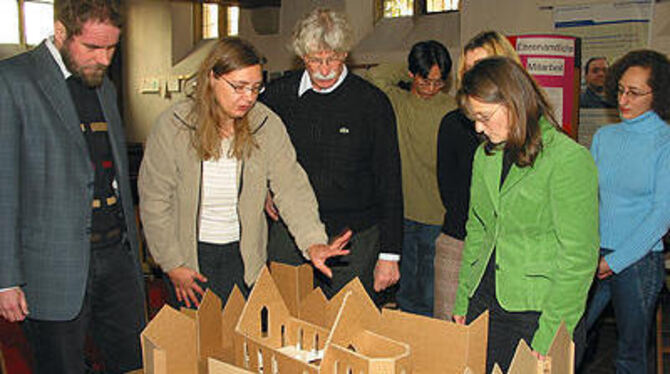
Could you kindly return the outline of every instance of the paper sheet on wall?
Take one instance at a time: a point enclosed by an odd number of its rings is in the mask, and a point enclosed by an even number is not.
[[[581,108],[579,114],[579,121],[580,125],[578,135],[578,143],[589,149],[594,135],[597,130],[605,125],[620,122],[617,111],[616,109],[594,108]]]
[[[554,109],[554,115],[556,120],[559,124],[563,124],[563,89],[558,87],[544,87],[544,91],[547,93],[547,98],[551,104]]]
[[[648,47],[650,39],[650,27],[653,9],[653,0],[626,0],[608,3],[556,6],[553,12],[555,30],[562,34],[580,37],[582,41],[582,67],[590,57],[603,56],[611,63],[630,50]]]

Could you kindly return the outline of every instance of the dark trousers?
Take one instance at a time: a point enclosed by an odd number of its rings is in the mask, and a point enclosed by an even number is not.
[[[331,298],[350,281],[358,277],[373,301],[379,304],[380,298],[373,288],[374,283],[374,270],[379,254],[379,231],[376,225],[362,231],[354,233],[348,245],[350,255],[327,259],[326,263],[331,269],[334,277],[328,278],[318,270],[314,269],[314,285],[321,288],[327,298]],[[308,262],[302,255],[284,223],[280,221],[271,223],[270,228],[268,248],[268,257],[269,261],[279,262],[297,266]]]
[[[222,306],[225,306],[230,293],[236,284],[245,297],[248,295],[249,290],[244,281],[244,266],[239,248],[239,242],[235,242],[224,244],[215,244],[202,242],[198,242],[198,258],[199,272],[207,278],[207,283],[199,283],[203,289],[210,288],[222,301]],[[164,277],[169,282],[170,296],[170,305],[177,307],[185,307],[185,304],[177,302],[174,287],[167,276]],[[192,308],[196,307],[192,304]]]
[[[600,315],[611,300],[614,310],[618,334],[617,353],[615,360],[616,373],[647,373],[648,342],[657,301],[663,284],[664,274],[662,252],[650,252],[641,259],[622,271],[603,280],[596,280],[595,289],[586,314],[586,323],[589,329],[594,326]]]
[[[541,313],[536,311],[511,312],[503,309],[497,300],[495,292],[495,251],[491,257],[485,273],[475,293],[469,302],[466,323],[470,323],[485,311],[489,310],[489,326],[488,335],[486,373],[491,373],[496,362],[504,372],[507,372],[519,342],[522,338],[530,346],[538,325]],[[577,325],[573,333],[573,338],[575,345],[575,367],[579,364],[583,355],[586,339],[586,333],[583,318]]]
[[[22,325],[33,350],[36,363],[35,373],[41,374],[74,373],[78,374],[86,372],[84,347],[87,334],[90,334],[103,357],[105,373],[123,373],[142,367],[140,343],[139,337],[145,323],[143,294],[134,259],[126,244],[118,243],[105,248],[92,250],[86,291],[81,311],[72,321],[51,321],[28,319]]]
[[[400,261],[400,275],[399,288],[395,298],[399,307],[402,311],[429,316],[433,316],[434,303],[434,270],[435,248],[436,239],[441,231],[441,226],[425,224],[405,219],[403,240],[402,257]]]

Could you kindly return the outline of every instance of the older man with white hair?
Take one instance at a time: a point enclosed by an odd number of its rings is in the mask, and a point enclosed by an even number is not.
[[[350,255],[328,260],[334,274],[330,280],[316,271],[315,276],[316,285],[322,288],[326,296],[331,297],[353,278],[358,276],[372,297],[378,301],[377,293],[396,283],[399,278],[398,262],[400,258],[403,217],[400,166],[395,117],[390,102],[383,92],[358,76],[348,71],[345,61],[351,46],[351,29],[344,15],[327,9],[315,9],[298,22],[293,33],[293,48],[306,67],[296,74],[290,74],[271,83],[261,99],[265,103],[282,117],[297,153],[298,159],[308,175],[317,197],[321,219],[325,223],[328,234],[333,237],[347,228],[353,229]],[[271,228],[268,248],[270,260],[293,264],[304,262],[272,202],[268,201],[266,212],[276,221]]]

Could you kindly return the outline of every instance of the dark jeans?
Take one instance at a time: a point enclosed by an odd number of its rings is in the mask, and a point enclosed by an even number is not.
[[[402,254],[400,262],[400,274],[399,289],[396,295],[396,300],[399,307],[402,311],[429,316],[433,316],[434,282],[434,268],[435,246],[436,241],[442,226],[425,224],[405,219]]]
[[[656,303],[663,284],[664,274],[662,252],[651,252],[644,257],[624,270],[605,279],[596,281],[595,289],[586,314],[586,324],[589,329],[594,326],[600,315],[611,300],[615,315],[618,334],[617,355],[615,361],[616,373],[647,373],[647,350],[651,325],[653,320]]]
[[[139,337],[145,323],[144,301],[135,261],[127,245],[120,243],[108,247],[92,250],[86,292],[81,311],[72,321],[50,321],[27,319],[23,326],[26,336],[31,344],[36,361],[35,373],[78,373],[85,373],[84,348],[87,333],[91,335],[103,357],[105,373],[123,373],[142,367],[140,343]]]
[[[202,242],[198,242],[198,258],[199,272],[207,278],[207,283],[199,283],[203,289],[210,288],[221,300],[224,308],[234,285],[237,285],[240,290],[245,297],[249,294],[249,290],[244,281],[244,266],[239,248],[239,242],[223,244],[215,244]],[[177,301],[174,286],[167,275],[165,277],[169,285],[170,293],[170,304],[175,307],[186,307],[186,305]],[[195,305],[191,304],[191,308],[195,309]]]
[[[328,259],[327,264],[333,272],[333,277],[329,279],[318,270],[314,269],[314,285],[321,288],[327,298],[331,298],[342,288],[357,276],[374,302],[378,304],[380,300],[379,294],[374,291],[373,286],[374,268],[376,264],[379,252],[379,231],[376,225],[362,231],[354,233],[348,245],[350,255]],[[294,265],[307,263],[297,247],[285,224],[280,220],[279,222],[271,222],[268,247],[268,260]]]
[[[268,262],[277,262],[294,266],[298,266],[310,262],[305,259],[300,251],[295,244],[294,240],[284,222],[280,219],[279,221],[273,221],[269,220],[268,257]]]

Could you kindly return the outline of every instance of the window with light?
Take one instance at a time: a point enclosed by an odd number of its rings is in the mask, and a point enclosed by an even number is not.
[[[202,39],[213,39],[225,36],[237,36],[239,33],[239,16],[240,10],[238,6],[225,6],[213,3],[202,3]]]
[[[227,6],[227,36],[235,36],[239,35],[239,26],[240,10],[238,6]]]
[[[381,15],[385,18],[391,18],[412,16],[416,14],[429,14],[453,11],[457,11],[459,6],[459,0],[375,0],[377,12],[376,14],[377,20]]]
[[[414,13],[414,0],[383,0],[383,16],[386,18],[391,18],[408,16],[412,16]]]
[[[30,46],[39,44],[44,39],[53,33],[53,0],[0,0],[0,44],[17,44]]]
[[[219,37],[219,5],[217,4],[206,3],[202,5],[202,35],[203,39],[211,39]]]
[[[426,14],[452,11],[458,10],[459,4],[459,0],[426,0]]]

